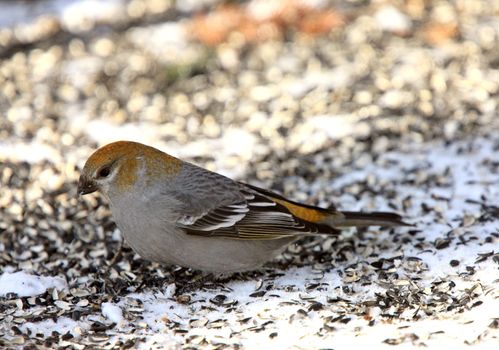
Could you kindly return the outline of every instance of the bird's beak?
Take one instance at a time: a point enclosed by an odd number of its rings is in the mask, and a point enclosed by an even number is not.
[[[98,186],[95,182],[84,175],[81,175],[79,180],[78,185],[77,191],[79,195],[83,195],[87,194],[92,193],[98,190]]]

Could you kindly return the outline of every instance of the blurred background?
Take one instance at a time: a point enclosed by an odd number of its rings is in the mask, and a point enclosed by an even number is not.
[[[410,140],[418,142],[434,138],[452,139],[474,133],[478,127],[496,125],[499,76],[499,2],[491,0],[433,1],[429,0],[369,1],[364,0],[200,1],[146,0],[47,0],[43,1],[0,1],[0,161],[16,160],[82,166],[81,162],[96,146],[118,139],[132,139],[148,143],[236,177],[251,171],[263,181],[273,161],[308,155],[340,144],[365,151],[397,146],[386,140]],[[265,168],[246,167],[249,163],[259,164]]]

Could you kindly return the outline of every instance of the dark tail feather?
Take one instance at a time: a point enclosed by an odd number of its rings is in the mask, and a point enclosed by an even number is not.
[[[386,212],[358,212],[340,211],[345,216],[342,218],[335,218],[331,224],[335,227],[356,227],[379,226],[412,226],[411,224],[405,223],[400,215],[394,213]]]

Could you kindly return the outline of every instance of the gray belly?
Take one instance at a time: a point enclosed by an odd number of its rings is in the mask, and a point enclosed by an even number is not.
[[[176,228],[159,232],[150,227],[140,231],[131,232],[128,228],[118,225],[128,243],[142,258],[165,264],[173,264],[209,272],[237,272],[256,269],[266,262],[270,261],[283,251],[295,238],[284,238],[273,240],[240,240],[189,235]]]

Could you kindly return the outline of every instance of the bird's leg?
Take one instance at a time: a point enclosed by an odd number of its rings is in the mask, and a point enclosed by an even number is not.
[[[119,243],[119,245],[117,251],[112,258],[107,267],[105,271],[106,275],[108,273],[111,268],[118,260],[122,253],[124,242],[123,236]]]

